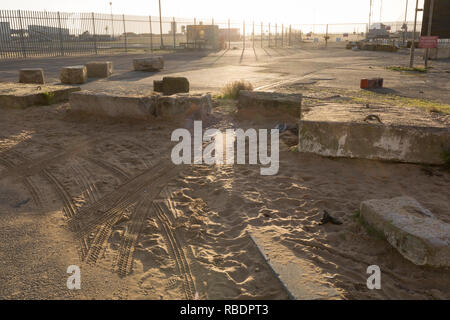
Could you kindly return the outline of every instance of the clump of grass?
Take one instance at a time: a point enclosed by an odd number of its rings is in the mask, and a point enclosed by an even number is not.
[[[234,81],[225,85],[226,86],[222,89],[222,93],[221,98],[224,99],[237,99],[239,92],[239,91],[243,90],[252,91],[253,89],[253,85],[249,82],[244,80],[240,80],[238,81]]]
[[[385,237],[384,233],[376,229],[370,225],[365,221],[361,215],[359,210],[357,210],[353,215],[352,217],[361,225],[362,225],[368,234],[368,235],[376,238],[380,240],[384,240],[386,238]]]
[[[48,105],[52,104],[54,99],[54,94],[55,93],[46,91],[41,94],[43,95],[45,102],[45,104]]]
[[[428,70],[423,67],[412,67],[394,66],[390,66],[386,68],[393,71],[400,71],[415,72],[419,72],[423,73],[428,72],[426,71]]]
[[[442,156],[444,163],[444,168],[448,170],[450,170],[450,151],[449,149],[442,151]]]

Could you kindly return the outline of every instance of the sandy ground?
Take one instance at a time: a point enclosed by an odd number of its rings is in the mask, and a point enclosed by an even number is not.
[[[357,215],[360,202],[366,199],[412,196],[446,223],[450,223],[450,173],[438,167],[426,168],[416,165],[345,159],[330,159],[291,151],[296,142],[296,136],[288,132],[281,135],[280,172],[274,176],[261,176],[258,165],[211,165],[174,166],[170,160],[170,132],[180,124],[167,122],[129,122],[95,118],[72,113],[66,104],[45,107],[35,107],[24,110],[1,109],[0,130],[0,299],[194,299],[197,294],[199,299],[286,299],[288,295],[262,258],[246,231],[264,233],[299,257],[308,261],[334,286],[342,299],[450,299],[450,270],[414,266],[386,242],[366,230],[360,223]],[[269,127],[274,124],[241,120],[234,115],[234,105],[219,105],[204,125],[220,129]],[[366,267],[374,263],[382,269],[382,289],[373,291],[366,288]],[[81,290],[71,291],[66,288],[67,266],[80,265],[82,272]],[[342,221],[342,225],[318,225],[324,209]]]

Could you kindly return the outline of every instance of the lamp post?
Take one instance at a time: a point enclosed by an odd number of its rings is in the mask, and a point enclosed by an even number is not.
[[[111,21],[112,33],[112,39],[114,39],[114,26],[113,19],[112,6],[112,2],[109,2],[110,8]]]
[[[159,12],[160,28],[160,36],[161,44],[161,48],[162,50],[164,46],[163,41],[162,23],[161,6],[161,0],[159,0]]]
[[[430,0],[429,14],[428,25],[427,35],[428,37],[431,36],[432,20],[433,16],[434,4],[434,0]],[[429,50],[429,48],[426,48],[425,55],[425,70],[428,66]]]
[[[416,35],[417,17],[417,12],[419,11],[418,6],[418,0],[416,0],[415,17],[414,22],[413,35],[412,42],[410,50],[410,62],[409,67],[412,68],[414,64],[414,60],[415,42]]]

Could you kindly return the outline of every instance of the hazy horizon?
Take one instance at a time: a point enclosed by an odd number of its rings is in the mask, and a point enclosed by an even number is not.
[[[279,0],[275,2],[266,0],[229,0],[225,1],[207,0],[161,0],[162,12],[163,17],[196,18],[201,20],[214,19],[223,21],[229,18],[233,20],[242,20],[260,22],[279,22],[296,24],[353,23],[367,23],[369,18],[369,6],[370,0],[317,0],[313,1],[299,0]],[[67,1],[49,0],[33,1],[27,0],[17,0],[13,2],[0,4],[0,9],[9,10],[24,10],[74,12],[84,12],[111,13],[110,1],[90,0]],[[372,22],[387,21],[404,21],[406,0],[373,0],[373,9]],[[158,0],[145,1],[141,0],[113,0],[112,5],[113,14],[144,15],[150,15],[155,16],[159,15]],[[414,20],[415,0],[408,0],[407,20]],[[423,7],[424,0],[419,0],[419,8]],[[421,12],[417,17],[421,20]]]

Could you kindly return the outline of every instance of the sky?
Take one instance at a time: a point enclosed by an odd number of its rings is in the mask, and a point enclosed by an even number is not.
[[[178,17],[204,19],[215,18],[215,21],[224,21],[229,18],[238,21],[276,22],[288,24],[364,23],[368,22],[370,0],[219,0],[161,0],[162,12],[162,17]],[[110,1],[100,0],[19,0],[10,1],[2,0],[0,4],[0,9],[13,10],[24,10],[74,12],[85,12],[110,13],[111,8]],[[158,7],[158,0],[112,0],[112,11],[116,14],[145,15],[157,16],[159,12]],[[403,21],[405,14],[406,0],[373,0],[373,22],[379,22],[381,13],[381,21]],[[408,9],[407,20],[413,21],[414,17],[414,8],[416,0],[408,0]],[[423,6],[424,0],[419,0],[419,8]]]

